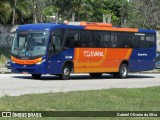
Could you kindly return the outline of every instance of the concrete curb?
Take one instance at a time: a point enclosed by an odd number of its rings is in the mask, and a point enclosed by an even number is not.
[[[9,69],[2,67],[4,68],[0,68],[0,74],[11,74],[11,69]]]
[[[0,71],[0,74],[11,74],[11,72]]]
[[[0,64],[0,68],[4,68],[6,66],[4,64]]]

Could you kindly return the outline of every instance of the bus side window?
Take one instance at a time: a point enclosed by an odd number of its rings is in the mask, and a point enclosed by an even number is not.
[[[79,30],[69,29],[68,30],[67,35],[64,45],[64,47],[71,48],[76,47],[80,47],[80,43],[79,34]]]
[[[97,37],[97,42],[96,40],[97,44],[96,43],[97,47],[103,48],[104,46],[105,48],[105,45],[103,41],[104,40],[103,35],[104,34],[98,34]]]
[[[133,48],[134,46],[134,34],[132,33],[126,33],[126,35],[125,39],[126,37],[125,42],[125,48]]]
[[[117,35],[114,34],[116,33],[111,33],[111,46],[112,48],[116,48],[117,46]]]
[[[91,46],[92,47],[97,47],[97,31],[93,31],[90,33],[92,33]]]
[[[117,47],[120,48],[124,48],[125,46],[125,33],[123,32],[116,32],[117,40]]]
[[[73,47],[73,43],[74,39],[73,34],[72,36],[71,34],[67,36],[66,41],[66,45],[64,46],[71,48],[69,47]]]
[[[148,48],[155,46],[154,45],[154,35],[152,34],[146,34],[146,42],[145,47]]]
[[[134,47],[137,48],[145,48],[145,34],[140,33],[136,33],[134,36]]]
[[[94,40],[96,43],[96,47],[101,48],[105,48],[110,47],[110,33],[105,31],[94,31],[93,36]],[[93,42],[93,41],[92,40],[92,42]]]
[[[81,47],[80,37],[78,33],[77,32],[74,36],[74,44],[73,42],[74,45],[72,46],[77,47]]]
[[[110,48],[111,46],[110,34],[108,33],[107,32],[104,36],[104,40],[105,46],[106,47]]]
[[[82,43],[82,47],[91,47],[91,31],[83,30],[85,31],[81,31],[81,37],[80,38],[82,39],[80,39]],[[92,47],[94,46],[93,44]]]

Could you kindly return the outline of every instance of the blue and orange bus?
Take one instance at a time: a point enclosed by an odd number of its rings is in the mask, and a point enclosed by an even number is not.
[[[155,68],[156,46],[156,33],[154,30],[150,30],[131,28],[124,28],[114,27],[110,24],[105,23],[83,22],[70,22],[65,24],[63,23],[48,23],[30,24],[22,25],[17,28],[13,42],[11,53],[11,69],[13,73],[26,73],[30,74],[35,78],[40,78],[41,76],[46,74],[57,75],[62,79],[69,79],[71,73],[89,73],[91,77],[101,77],[103,73],[108,73],[120,78],[126,78],[129,72],[134,72],[151,70]]]

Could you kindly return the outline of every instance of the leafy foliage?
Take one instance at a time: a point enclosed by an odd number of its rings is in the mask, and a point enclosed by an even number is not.
[[[159,22],[160,16],[160,9],[159,11],[160,1],[158,0],[132,0],[132,2],[130,2],[130,9],[128,19],[129,21],[128,22],[129,26],[134,27],[144,28],[153,29],[157,29],[158,25],[160,25],[160,20]]]
[[[0,13],[4,13],[5,14],[1,14],[0,21],[3,24],[11,23],[11,19],[13,22],[13,18],[15,19],[15,23],[26,23],[25,19],[29,18],[34,17],[36,13],[40,13],[43,17],[43,22],[49,22],[48,16],[55,16],[55,19],[50,20],[53,21],[73,20],[73,16],[76,22],[77,21],[87,21],[102,22],[103,14],[105,14],[107,18],[109,14],[110,15],[112,16],[112,22],[119,26],[120,22],[120,13],[121,3],[123,0],[113,0],[112,1],[108,0],[104,0],[100,1],[96,0],[22,0],[6,0],[5,2],[1,2],[0,5],[1,6]],[[13,13],[14,7],[15,9],[15,16]],[[35,16],[37,17],[39,17],[40,16]],[[3,12],[6,11],[6,13]],[[0,0],[3,1],[5,0]]]
[[[20,24],[34,22],[55,22],[67,20],[70,21],[83,21],[98,22],[102,22],[104,17],[109,18],[110,15],[111,17],[111,22],[113,25],[127,27],[134,27],[143,28],[156,29],[159,24],[160,26],[159,18],[160,20],[160,9],[159,11],[160,1],[158,0],[0,0],[0,23],[3,24],[16,24]]]
[[[19,23],[19,21],[23,22],[23,19],[29,17],[30,13],[30,11],[29,7],[30,3],[29,0],[0,0],[0,13],[1,13],[0,17],[0,21],[2,24],[11,23],[11,18],[14,26],[16,20],[17,23]]]
[[[0,0],[0,21],[2,24],[6,24],[11,18],[10,19],[11,15],[11,9],[9,4],[7,4],[9,3],[3,0]]]

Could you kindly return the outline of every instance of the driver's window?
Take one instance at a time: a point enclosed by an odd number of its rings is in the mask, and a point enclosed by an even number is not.
[[[60,51],[61,49],[60,45],[61,41],[60,36],[54,36],[53,40],[54,38],[55,49],[56,51]]]
[[[49,51],[53,51],[54,49],[54,40],[51,35],[51,39],[49,45]]]

